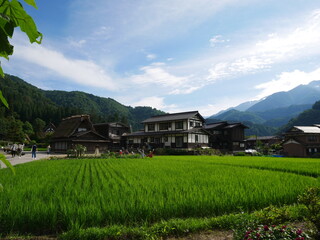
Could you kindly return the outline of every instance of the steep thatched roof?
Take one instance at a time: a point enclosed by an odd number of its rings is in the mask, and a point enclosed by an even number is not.
[[[53,135],[52,138],[68,138],[75,134],[77,134],[79,128],[86,129],[85,131],[94,131],[94,129],[89,115],[75,115],[77,116],[73,116],[63,119],[62,121],[56,129],[56,130]]]

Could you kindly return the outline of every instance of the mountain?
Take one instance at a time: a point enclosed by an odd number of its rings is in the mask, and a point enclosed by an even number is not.
[[[288,123],[281,127],[278,131],[280,133],[282,133],[294,126],[306,126],[316,124],[320,124],[320,101],[318,101],[314,104],[313,104],[312,108],[302,112],[296,117],[291,119]]]
[[[260,125],[272,128],[267,128],[267,131],[274,131],[274,128],[278,128],[287,124],[289,120],[296,117],[302,112],[311,108],[314,103],[320,99],[320,81],[314,81],[306,85],[301,85],[287,92],[278,92],[258,101],[247,102],[240,104],[236,107],[227,109],[209,117],[209,119],[220,119],[226,121],[239,121],[243,122],[246,121],[256,125]],[[246,109],[241,111],[236,109]]]
[[[228,111],[218,115],[214,115],[214,117],[223,121],[233,121],[238,122],[249,121],[253,123],[257,123],[260,124],[266,121],[255,113],[245,112],[240,111],[233,109],[232,109]]]
[[[52,122],[57,125],[62,118],[77,114],[90,114],[92,121],[96,123],[101,122],[105,122],[120,121],[131,125],[134,130],[138,130],[141,126],[140,122],[144,119],[156,115],[165,113],[150,107],[132,107],[124,105],[111,98],[105,98],[82,92],[76,91],[71,92],[61,91],[45,91],[34,86],[17,77],[9,75],[6,75],[4,78],[0,79],[0,88],[8,102],[11,109],[7,109],[1,105],[0,110],[0,118],[12,116],[24,122],[27,121],[33,123],[36,118],[40,118],[47,123]]]
[[[254,112],[263,112],[271,109],[289,107],[289,106],[296,105],[312,104],[320,99],[320,81],[314,81],[306,85],[300,85],[293,89],[289,91],[285,92],[278,92],[271,95],[250,107],[245,111]]]
[[[216,116],[222,115],[221,114],[229,111],[232,110],[245,111],[252,106],[260,101],[261,100],[255,100],[253,101],[248,101],[240,104],[235,107],[232,107],[225,110],[220,111],[217,113],[211,116],[210,118],[214,118]]]

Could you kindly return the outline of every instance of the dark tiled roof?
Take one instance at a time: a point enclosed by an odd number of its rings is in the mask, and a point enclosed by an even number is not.
[[[220,122],[208,124],[207,124],[203,127],[208,130],[211,129],[228,129],[236,127],[240,127],[238,126],[245,128],[249,128],[241,123],[229,123],[225,121],[222,122]]]
[[[206,129],[211,129],[220,128],[228,124],[226,121],[222,121],[224,122],[220,122],[207,124],[203,127]]]
[[[277,136],[258,136],[256,137],[251,137],[246,139],[246,141],[250,141],[261,140],[274,140],[281,139]]]
[[[162,115],[154,116],[143,121],[142,123],[149,123],[158,122],[171,121],[187,119],[197,116],[204,121],[205,121],[198,111],[192,111],[188,112],[184,112],[171,114],[166,114]]]
[[[229,125],[225,127],[225,129],[229,128],[240,127],[238,126],[245,128],[249,128],[241,123],[233,123],[231,124],[227,124]]]

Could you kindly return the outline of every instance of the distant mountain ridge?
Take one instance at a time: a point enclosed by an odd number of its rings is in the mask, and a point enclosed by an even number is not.
[[[164,112],[150,107],[133,107],[124,105],[111,98],[100,97],[83,92],[75,91],[71,92],[61,91],[45,91],[34,86],[17,77],[9,75],[7,75],[3,78],[0,78],[0,88],[9,103],[10,109],[0,106],[0,118],[12,115],[24,122],[27,121],[32,122],[37,118],[43,119],[46,123],[51,122],[56,124],[60,122],[62,118],[77,114],[90,114],[91,118],[95,123],[102,122],[120,121],[131,125],[134,131],[141,128],[141,121],[155,115],[164,114]]]
[[[279,108],[288,107],[294,105],[312,104],[320,99],[320,81],[314,81],[306,85],[300,85],[293,89],[289,91],[285,92],[281,92],[275,93],[267,97],[263,100],[255,104],[246,110],[250,112],[261,112],[272,109]]]
[[[267,135],[272,135],[286,129],[296,123],[310,123],[318,120],[318,112],[312,109],[312,105],[320,99],[320,81],[313,81],[306,85],[300,85],[290,91],[284,92],[278,92],[257,101],[251,101],[242,103],[236,106],[222,111],[209,117],[207,121],[221,121],[242,122],[247,124],[251,128],[246,130],[246,135],[256,135],[260,136]],[[314,116],[314,120],[309,117],[305,117],[310,115]]]
[[[279,127],[287,123],[291,118],[295,117],[305,110],[310,109],[313,104],[320,99],[320,81],[314,81],[306,85],[300,85],[289,91],[275,93],[261,100],[242,103],[235,107],[211,116],[210,118],[233,121],[249,121],[256,124],[262,124],[273,127]],[[236,110],[240,108],[245,110]]]

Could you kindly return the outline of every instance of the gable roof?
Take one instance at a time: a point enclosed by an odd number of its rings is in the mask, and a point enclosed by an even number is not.
[[[88,130],[93,130],[93,126],[89,115],[75,115],[77,116],[73,116],[63,119],[57,128],[52,137],[53,138],[67,138],[73,135],[76,131],[79,126],[83,123],[87,124]]]
[[[320,128],[316,126],[295,126],[291,128],[287,133],[297,132],[310,133],[316,134],[320,134]]]
[[[221,121],[223,122],[219,122],[207,124],[203,127],[207,130],[211,129],[228,129],[238,127],[248,128],[248,127],[241,123],[229,123],[226,121]]]
[[[204,122],[205,122],[204,118],[202,117],[198,111],[191,111],[189,112],[185,112],[169,114],[159,115],[151,117],[143,121],[142,123],[152,123],[157,122],[172,121],[188,119],[193,118],[197,116],[198,117]]]

